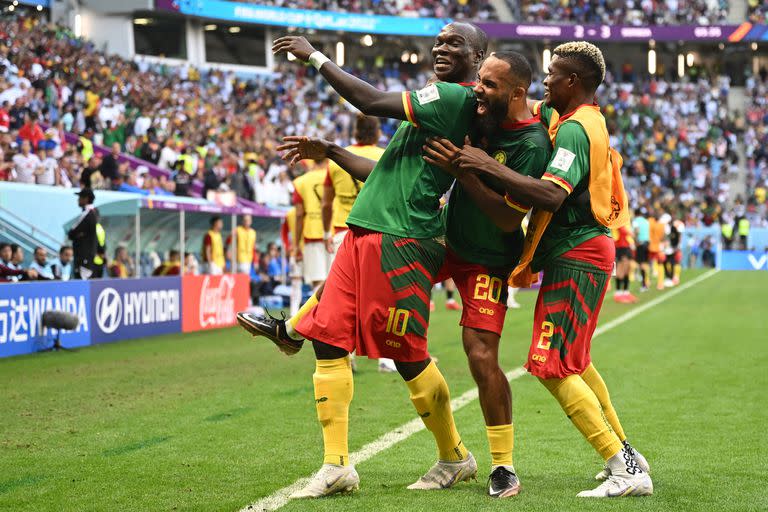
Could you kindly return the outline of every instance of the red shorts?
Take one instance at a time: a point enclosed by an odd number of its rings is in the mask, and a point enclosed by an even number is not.
[[[494,270],[480,264],[469,263],[463,260],[449,249],[444,263],[438,274],[437,283],[452,277],[455,283],[463,304],[460,326],[489,331],[501,336],[506,312],[508,270]]]
[[[533,334],[526,367],[533,375],[543,379],[564,378],[573,374],[581,374],[591,362],[590,353],[592,336],[595,329],[605,293],[609,284],[615,256],[615,248],[611,238],[606,236],[599,236],[585,242],[562,255],[545,269],[535,308]]]
[[[427,349],[427,332],[429,317],[429,293],[445,257],[445,247],[433,240],[403,238],[353,227],[346,235],[336,255],[323,291],[322,299],[299,323],[296,330],[307,339],[318,341],[372,358],[389,358],[399,362],[423,361],[429,357]]]
[[[652,262],[655,262],[662,263],[666,261],[666,257],[664,253],[656,251],[650,251],[648,254],[648,260]]]

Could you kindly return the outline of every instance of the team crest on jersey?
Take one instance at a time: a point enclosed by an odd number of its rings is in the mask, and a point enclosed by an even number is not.
[[[505,165],[507,160],[506,153],[503,151],[499,150],[493,154],[493,158],[500,163],[500,164]]]
[[[429,103],[440,99],[439,91],[435,84],[431,84],[416,92],[418,101],[422,106]]]

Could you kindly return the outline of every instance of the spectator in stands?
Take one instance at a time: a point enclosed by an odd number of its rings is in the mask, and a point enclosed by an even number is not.
[[[139,157],[143,160],[156,164],[159,162],[161,150],[155,137],[151,137],[147,142],[143,144],[140,150]]]
[[[13,178],[15,165],[13,161],[6,161],[5,155],[5,151],[2,145],[0,145],[0,181],[11,181]]]
[[[103,157],[100,168],[101,175],[111,183],[118,175],[119,159],[121,151],[121,144],[115,141],[112,145],[110,153]]]
[[[176,196],[187,197],[190,195],[190,188],[193,178],[192,176],[183,169],[184,162],[181,160],[176,160],[173,166],[173,171],[171,177],[172,181],[174,184],[174,193]]]
[[[74,263],[74,270],[73,275],[75,279],[90,279],[96,270],[96,266],[94,262],[98,244],[97,240],[96,227],[98,220],[97,212],[93,204],[95,197],[94,193],[91,189],[83,188],[77,193],[78,199],[78,206],[82,209],[82,213],[68,233],[68,237],[73,241]]]
[[[23,140],[21,143],[21,152],[13,156],[13,162],[14,166],[12,174],[14,181],[21,183],[34,184],[36,181],[36,176],[42,172],[42,163],[37,155],[31,152],[31,144],[29,140]]]
[[[64,245],[59,249],[59,257],[51,263],[52,271],[55,279],[65,281],[70,280],[73,276],[74,267],[73,264],[74,255],[72,246]]]
[[[159,160],[157,164],[161,168],[170,170],[174,168],[180,154],[176,150],[176,140],[172,137],[168,137],[160,153]]]
[[[45,137],[44,133],[38,122],[38,117],[36,113],[30,113],[24,125],[20,129],[18,133],[18,138],[19,142],[25,140],[30,142],[32,149],[37,150],[39,144]]]
[[[101,157],[95,153],[86,163],[80,174],[79,183],[80,187],[86,189],[99,189],[103,188],[104,182],[103,178],[99,169],[101,161]]]
[[[37,272],[40,279],[50,280],[54,279],[54,274],[52,264],[47,261],[47,252],[43,247],[37,246],[34,250],[34,260],[30,265],[29,269],[33,269]]]
[[[180,252],[174,249],[169,251],[169,256],[167,260],[153,271],[152,276],[166,276],[179,275],[181,271],[181,263]]]
[[[226,266],[226,262],[222,237],[223,221],[220,216],[213,216],[210,220],[210,228],[204,237],[202,250],[203,260],[203,273],[211,275],[218,275],[223,274]]]
[[[59,170],[58,160],[54,157],[54,149],[39,149],[38,154],[39,154],[38,158],[41,160],[40,171],[36,176],[36,183],[41,185],[56,186],[60,185],[61,181],[61,178]]]
[[[108,273],[109,277],[116,278],[127,278],[133,275],[133,263],[125,246],[118,246],[115,250],[114,258],[109,266]]]
[[[10,124],[9,105],[8,101],[4,101],[0,107],[0,133],[8,133],[10,129]]]

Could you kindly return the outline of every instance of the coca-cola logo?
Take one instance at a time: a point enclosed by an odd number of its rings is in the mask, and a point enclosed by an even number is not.
[[[234,294],[235,280],[234,276],[228,275],[224,275],[217,278],[206,276],[203,281],[200,295],[199,316],[199,320],[202,328],[224,326],[235,324],[235,303]],[[218,278],[218,285],[213,284]]]

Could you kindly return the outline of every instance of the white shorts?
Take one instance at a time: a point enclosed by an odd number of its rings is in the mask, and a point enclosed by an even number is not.
[[[329,255],[330,263],[332,264],[339,249],[345,237],[349,230],[348,229],[344,229],[334,234],[333,239],[332,237],[334,252]]]
[[[330,270],[331,260],[331,256],[327,252],[323,241],[305,242],[303,250],[303,275],[305,283],[310,284],[314,282],[324,281],[327,277]]]
[[[237,269],[238,273],[242,273],[245,274],[250,275],[251,271],[252,263],[238,263],[237,265]]]

